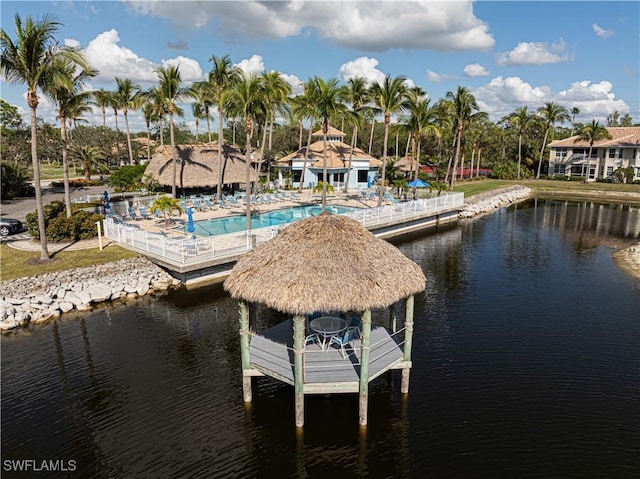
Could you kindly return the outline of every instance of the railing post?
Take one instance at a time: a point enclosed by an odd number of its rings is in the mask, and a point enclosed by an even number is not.
[[[371,310],[365,310],[362,316],[361,345],[361,366],[360,373],[359,396],[359,423],[362,427],[367,425],[368,393],[370,343],[371,323]]]
[[[411,351],[412,345],[414,306],[414,295],[412,295],[407,298],[406,303],[405,326],[405,335],[404,348],[403,361],[407,362],[411,361]],[[405,394],[408,393],[410,368],[406,367],[402,369],[401,389],[401,393]]]
[[[252,402],[251,377],[249,374],[250,366],[250,353],[248,307],[246,303],[240,301],[239,305],[240,309],[240,316],[239,321],[240,325],[239,330],[241,346],[241,360],[243,376],[243,396],[244,402]]]

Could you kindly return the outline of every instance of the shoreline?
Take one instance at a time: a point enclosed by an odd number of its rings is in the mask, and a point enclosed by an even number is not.
[[[122,261],[119,273],[130,264],[135,265],[129,277],[104,274],[110,267],[79,268],[1,282],[3,289],[0,299],[0,330],[5,333],[32,323],[38,323],[57,318],[66,313],[89,310],[98,305],[111,301],[123,301],[183,286],[181,282],[172,278],[163,270],[142,257]],[[460,222],[472,221],[507,206],[533,198],[559,198],[569,196],[571,192],[548,195],[521,185],[512,185],[469,197],[458,216]],[[640,281],[640,241],[611,253],[614,264],[625,273]],[[606,192],[595,192],[587,198],[591,201],[603,201],[640,203],[640,194],[624,194],[611,195]],[[141,275],[149,279],[142,284],[136,284]]]

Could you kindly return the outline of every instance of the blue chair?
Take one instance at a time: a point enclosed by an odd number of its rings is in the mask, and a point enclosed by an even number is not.
[[[319,342],[319,338],[318,334],[314,333],[311,334],[306,336],[305,341],[305,346],[310,343],[317,343]]]
[[[137,216],[133,207],[128,207],[128,215],[132,218],[130,219],[136,220],[137,218]]]
[[[347,356],[345,349],[345,346],[348,345],[353,338],[357,330],[356,328],[351,328],[350,326],[342,336],[332,336],[328,346],[330,346],[333,344],[340,346],[342,356],[345,360]]]
[[[145,220],[147,220],[151,219],[151,217],[148,212],[146,208],[146,207],[141,205],[138,209],[139,209],[140,216]]]

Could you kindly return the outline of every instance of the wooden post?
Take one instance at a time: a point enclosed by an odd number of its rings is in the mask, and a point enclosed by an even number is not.
[[[405,330],[404,352],[403,361],[407,362],[411,361],[411,352],[413,331],[414,301],[414,296],[412,295],[407,298],[406,303]],[[405,394],[408,393],[409,385],[410,368],[407,367],[402,369],[401,389],[401,393]]]
[[[371,310],[365,310],[362,316],[361,347],[359,398],[359,424],[363,426],[367,425],[368,394],[369,366],[370,341],[371,325]]]
[[[241,355],[243,378],[243,394],[244,402],[251,402],[252,400],[251,378],[248,374],[248,370],[250,369],[249,336],[249,315],[247,303],[241,302],[239,303],[240,311],[240,317],[239,321],[240,325],[239,329],[241,345]]]
[[[397,317],[395,309],[395,306],[392,304],[389,309],[390,317],[390,324],[392,333],[396,333],[397,329]]]
[[[303,363],[305,330],[304,317],[296,314],[293,319],[293,335],[294,369],[295,408],[295,419],[296,427],[303,427],[304,423],[304,363]]]

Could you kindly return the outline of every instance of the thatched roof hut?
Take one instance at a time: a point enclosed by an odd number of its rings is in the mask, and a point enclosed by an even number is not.
[[[212,187],[218,185],[218,142],[200,144],[182,145],[176,145],[177,177],[176,182],[179,187],[185,188]],[[222,159],[223,163],[223,184],[240,183],[245,183],[246,175],[246,164],[244,156],[241,151],[231,146],[223,145]],[[162,185],[173,185],[173,169],[170,145],[166,145],[157,148],[145,171],[146,174],[150,175]],[[251,167],[250,174],[250,182],[258,181],[255,170]]]
[[[281,234],[244,255],[236,264],[224,284],[225,289],[236,299],[263,304],[273,309],[292,314],[308,314],[318,311],[362,311],[389,306],[397,301],[425,290],[426,279],[420,267],[404,255],[393,245],[376,237],[354,220],[347,217],[325,213],[289,225]]]
[[[400,159],[395,163],[394,168],[402,172],[408,172],[419,171],[420,167],[419,163],[417,161],[413,160],[411,156],[405,156]]]

